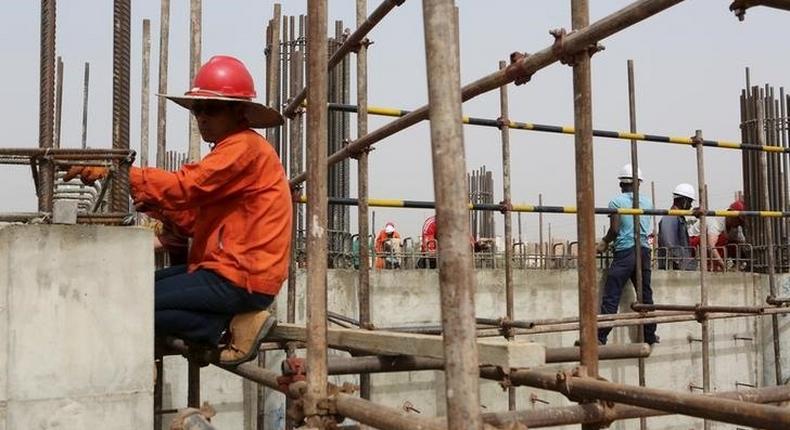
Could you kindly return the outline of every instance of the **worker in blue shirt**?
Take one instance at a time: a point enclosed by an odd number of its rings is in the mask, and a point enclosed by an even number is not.
[[[607,274],[601,305],[601,314],[612,314],[617,313],[623,288],[628,280],[636,287],[636,266],[633,216],[613,214],[610,217],[610,228],[596,248],[599,253],[604,253],[612,243],[613,249],[613,260]],[[650,232],[651,219],[646,216],[640,216],[639,221],[641,247],[643,303],[648,304],[653,304],[651,284],[651,254],[647,239]],[[631,164],[626,164],[621,170],[618,176],[621,193],[609,202],[609,209],[629,209],[633,207],[633,189],[632,168]],[[658,342],[659,338],[655,334],[656,324],[648,324],[644,326],[644,341],[651,345]],[[598,339],[600,344],[606,344],[607,337],[612,328],[600,328],[598,332]],[[652,202],[641,193],[638,206],[642,209],[653,209]],[[640,184],[643,180],[642,172],[638,168],[637,175]]]

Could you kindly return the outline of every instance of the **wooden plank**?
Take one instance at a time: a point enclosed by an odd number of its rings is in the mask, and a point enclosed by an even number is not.
[[[362,350],[381,355],[410,355],[443,359],[443,349],[442,336],[394,332],[338,328],[328,328],[327,341],[330,347],[341,347]],[[525,341],[488,338],[478,340],[479,364],[499,366],[504,369],[537,367],[545,364],[545,349],[543,345]],[[302,341],[306,340],[306,328],[295,324],[279,323],[267,337],[267,340],[281,340]]]

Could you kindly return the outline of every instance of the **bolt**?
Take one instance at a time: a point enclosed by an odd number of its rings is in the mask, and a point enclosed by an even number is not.
[[[421,413],[421,411],[415,408],[413,404],[409,401],[405,401],[402,406],[403,410],[407,412],[413,412],[419,414]]]
[[[738,336],[737,334],[733,336],[734,340],[740,340],[749,341],[753,341],[753,338],[749,337]]]
[[[534,404],[535,403],[550,404],[550,402],[544,400],[539,398],[535,393],[531,393],[529,398],[530,402]]]
[[[739,387],[743,387],[756,388],[756,385],[747,383],[743,383],[736,381],[735,384],[736,388]]]
[[[690,333],[687,337],[687,339],[689,343],[696,342],[702,342],[702,339],[693,337]]]
[[[691,383],[687,386],[689,387],[689,391],[699,390],[700,391],[704,391],[704,388],[700,386],[695,385],[692,383]]]

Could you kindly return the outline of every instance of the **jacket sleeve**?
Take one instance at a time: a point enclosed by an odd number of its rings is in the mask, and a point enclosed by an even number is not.
[[[177,173],[154,168],[130,168],[130,182],[134,201],[146,203],[163,209],[181,211],[191,209],[241,193],[258,178],[246,171],[256,156],[261,156],[250,148],[254,142],[239,136],[222,143],[198,163],[184,165]]]

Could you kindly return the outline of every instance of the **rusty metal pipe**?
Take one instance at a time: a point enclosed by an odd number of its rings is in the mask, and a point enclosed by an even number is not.
[[[715,398],[705,395],[697,395],[650,388],[618,384],[561,374],[555,374],[535,371],[518,370],[510,372],[510,379],[512,383],[560,392],[575,398],[594,398],[673,413],[686,415],[733,424],[770,429],[785,429],[790,427],[790,410],[772,406],[761,405],[730,399]]]
[[[189,28],[190,40],[189,82],[190,88],[202,63],[201,57],[202,45],[202,0],[190,0],[190,24]],[[189,162],[196,162],[200,160],[201,156],[201,144],[202,140],[196,119],[193,115],[189,114],[189,121],[188,158]]]
[[[327,293],[326,275],[327,271],[327,238],[326,234],[328,218],[327,207],[327,109],[315,109],[307,117],[306,139],[308,172],[310,176],[308,194],[307,217],[307,351],[306,362],[308,370],[304,409],[307,425],[323,429],[323,411],[318,404],[327,397],[327,323],[326,319]],[[308,0],[307,71],[307,85],[311,90],[308,95],[308,103],[313,106],[326,106],[328,85],[327,64],[327,0]]]
[[[650,312],[659,310],[670,311],[686,311],[698,313],[708,313],[712,312],[723,313],[738,313],[763,314],[766,308],[762,306],[738,306],[716,305],[708,305],[704,306],[699,304],[691,305],[669,304],[642,304],[634,303],[631,307],[634,311],[641,312]]]
[[[437,229],[444,233],[439,253],[439,271],[445,371],[446,398],[449,428],[481,429],[478,371],[478,361],[474,314],[474,264],[468,241],[470,233],[466,203],[465,177],[466,173],[463,138],[462,111],[458,49],[458,22],[453,0],[423,0],[423,13],[430,112],[430,127],[433,167],[434,191],[437,203],[436,207]]]
[[[150,106],[149,99],[150,91],[149,87],[150,81],[150,54],[151,46],[150,23],[149,19],[143,19],[142,52],[141,112],[140,120],[141,122],[140,143],[140,167],[148,167],[149,149],[149,132],[150,120],[149,122]]]
[[[559,50],[552,45],[536,53],[516,61],[504,70],[495,72],[467,85],[462,88],[462,101],[466,101],[520,78],[525,78],[558,61],[565,55],[578,52],[597,42],[683,1],[684,0],[639,0],[605,17],[586,28],[567,35],[563,43],[564,50]],[[327,161],[331,165],[343,160],[376,143],[429,117],[429,107],[425,105],[352,142],[330,156]],[[292,187],[306,180],[308,176],[303,172],[290,181]]]
[[[114,149],[129,150],[130,76],[131,32],[131,0],[114,0],[113,15],[114,20],[113,31],[113,68],[112,145]],[[111,192],[111,209],[116,212],[129,212],[129,163],[119,162],[114,164],[117,170],[113,176]]]
[[[617,404],[610,408],[604,408],[600,403],[545,408],[537,410],[527,410],[514,412],[494,413],[483,414],[483,419],[487,424],[502,428],[518,423],[525,425],[529,428],[538,428],[565,425],[592,423],[607,423],[617,420],[667,415],[667,412],[627,405]],[[756,389],[714,393],[708,396],[717,399],[728,399],[754,403],[776,403],[790,400],[790,389],[786,386],[780,386]]]
[[[159,61],[158,88],[158,94],[167,94],[168,69],[169,27],[170,5],[170,0],[161,0],[160,17]],[[167,100],[163,97],[157,97],[157,137],[156,168],[165,169],[166,151],[166,104]]]
[[[359,13],[357,16],[357,30],[353,32],[330,58],[328,62],[328,71],[330,71],[345,58],[348,53],[360,46],[367,34],[392,10],[396,7],[401,5],[405,0],[385,0],[376,8],[366,20],[360,22]],[[289,117],[293,117],[297,109],[304,101],[307,96],[309,84],[298,92],[289,102],[283,111],[283,115]]]

